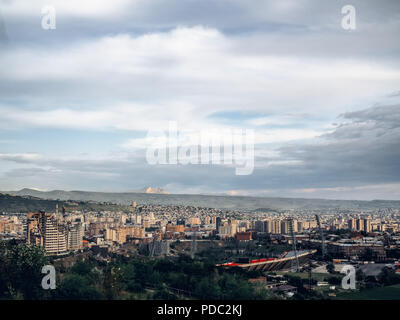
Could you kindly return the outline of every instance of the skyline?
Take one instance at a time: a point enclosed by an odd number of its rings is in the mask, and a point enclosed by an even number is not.
[[[84,5],[77,1],[52,1],[57,13],[57,29],[41,30],[41,9],[46,2],[25,3],[0,0],[0,190],[18,190],[26,188],[124,192],[149,186],[162,188],[171,193],[225,193],[233,195],[361,200],[400,200],[400,38],[400,3],[390,0],[381,5],[375,1],[351,1],[357,12],[357,30],[343,30],[341,9],[348,2],[325,3],[286,1],[229,1],[136,1],[86,1]],[[233,167],[218,165],[149,165],[146,161],[146,133],[155,129],[168,131],[169,121],[175,121],[185,135],[205,130],[247,129],[255,131],[254,172],[246,176],[236,176]]]

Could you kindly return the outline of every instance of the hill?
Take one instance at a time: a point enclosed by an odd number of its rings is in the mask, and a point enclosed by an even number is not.
[[[57,190],[45,192],[31,189],[22,189],[21,191],[7,192],[17,196],[31,196],[43,199],[65,201],[85,201],[108,202],[120,205],[130,205],[134,200],[139,204],[181,205],[186,205],[224,209],[245,210],[284,210],[295,209],[300,210],[321,209],[326,210],[333,209],[344,210],[348,209],[359,210],[364,210],[384,208],[393,208],[400,209],[400,201],[379,200],[369,201],[345,200],[308,199],[294,198],[276,198],[237,196],[196,195],[184,194],[169,194],[143,193],[130,192],[122,193],[93,192],[83,191],[71,191]]]
[[[67,201],[51,200],[41,199],[36,197],[30,196],[19,196],[7,194],[0,193],[0,212],[16,213],[40,210],[50,212],[54,212],[57,204],[61,210],[64,205],[67,209],[71,209],[94,211],[104,210],[115,211],[126,209],[126,207],[119,205],[107,203],[88,202],[82,201]]]

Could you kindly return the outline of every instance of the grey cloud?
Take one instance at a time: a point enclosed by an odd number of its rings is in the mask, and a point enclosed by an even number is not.
[[[121,12],[99,17],[91,16],[79,17],[58,12],[57,30],[47,32],[40,28],[40,9],[32,14],[4,14],[4,27],[0,15],[0,44],[8,33],[10,45],[0,53],[8,52],[13,57],[21,53],[31,52],[27,66],[40,65],[51,70],[60,68],[59,77],[39,72],[43,77],[22,78],[2,76],[0,80],[0,104],[18,109],[39,110],[55,108],[94,110],[112,102],[151,101],[155,103],[184,100],[189,101],[202,110],[224,108],[239,109],[265,105],[265,110],[292,95],[295,107],[301,109],[306,102],[313,103],[324,82],[333,94],[329,97],[322,96],[328,103],[336,95],[358,90],[362,95],[370,93],[365,88],[387,88],[387,80],[380,80],[378,71],[376,82],[357,81],[352,88],[339,89],[331,74],[324,72],[322,81],[311,78],[312,87],[295,87],[282,92],[275,101],[267,99],[275,92],[268,92],[271,88],[260,81],[265,78],[276,78],[276,74],[263,74],[259,78],[250,73],[255,85],[239,74],[238,79],[229,76],[227,83],[218,79],[174,78],[180,65],[173,59],[144,59],[147,67],[151,65],[154,69],[145,74],[126,76],[114,71],[102,73],[102,60],[94,70],[85,69],[86,59],[81,63],[68,60],[71,54],[79,48],[108,35],[127,34],[135,36],[174,29],[177,25],[190,26],[202,25],[222,31],[224,40],[229,38],[231,55],[255,58],[267,56],[306,58],[313,62],[328,64],[344,58],[350,61],[361,61],[370,66],[381,65],[394,72],[399,68],[400,37],[399,1],[351,1],[357,10],[357,31],[347,32],[340,28],[340,8],[349,1],[306,1],[170,0],[141,1],[139,8],[132,6]],[[2,183],[45,188],[92,189],[122,191],[136,189],[148,185],[174,188],[175,193],[195,189],[204,192],[218,192],[235,189],[257,192],[262,189],[287,190],[295,188],[316,188],[387,183],[398,183],[400,179],[400,118],[399,105],[377,107],[343,114],[339,121],[343,122],[331,133],[320,137],[319,142],[282,146],[279,160],[293,162],[289,165],[267,163],[276,159],[257,157],[254,175],[238,177],[234,173],[234,169],[221,166],[148,166],[140,154],[133,159],[121,160],[110,159],[88,160],[36,159],[17,154],[0,155],[0,160],[23,166],[32,164],[32,168],[14,168],[3,175]],[[65,76],[71,69],[71,65],[85,73],[77,78]],[[200,119],[200,113],[182,108],[178,114],[190,113],[188,118]],[[1,126],[16,127],[9,119],[0,117]],[[1,57],[3,72],[11,65],[17,70],[18,62],[7,65]],[[54,58],[63,52],[69,53],[63,63]],[[36,59],[48,52],[48,64]],[[156,69],[164,71],[164,78],[155,73]],[[308,74],[309,70],[298,70],[301,76]],[[84,54],[96,56],[96,51],[90,50]],[[304,84],[304,78],[299,77],[296,84]],[[277,75],[291,77],[289,72]],[[342,108],[343,101],[338,101],[338,108]],[[257,146],[266,149],[272,146]]]
[[[309,172],[308,185],[323,187],[342,185],[354,185],[372,183],[391,183],[400,181],[400,137],[400,105],[393,106],[382,106],[345,114],[343,117],[351,121],[337,127],[332,133],[322,136],[320,143],[298,146],[288,146],[281,148],[282,155],[303,161],[304,165],[299,168]]]
[[[49,167],[60,172],[60,176],[72,174],[76,176],[86,173],[90,176],[87,185],[93,183],[89,180],[95,177],[96,181],[102,181],[109,186],[124,190],[141,187],[145,185],[156,185],[160,186],[173,185],[190,188],[198,187],[207,190],[213,189],[217,191],[231,189],[253,190],[295,188],[319,188],[400,182],[400,117],[400,105],[376,107],[346,114],[341,116],[350,122],[339,125],[332,133],[322,136],[314,143],[287,145],[280,147],[280,158],[261,158],[256,156],[256,167],[253,174],[248,176],[235,176],[233,167],[209,165],[179,165],[149,166],[144,159],[144,150],[140,150],[136,153],[122,160],[114,159],[101,159],[97,160],[81,159],[74,160],[25,158],[21,156],[2,157],[7,160],[29,162],[36,165]],[[293,164],[275,164],[268,166],[268,162],[273,160],[298,161]],[[265,148],[268,146],[256,146],[256,148]]]
[[[40,15],[36,14],[45,3],[44,1],[38,3],[35,10],[31,10],[28,16],[24,13],[4,17],[13,42],[30,43],[45,43],[53,45],[77,42],[109,35],[124,33],[135,35],[170,30],[180,26],[191,26],[202,25],[220,30],[231,35],[243,35],[250,38],[253,33],[263,35],[251,43],[249,40],[243,48],[249,46],[282,54],[289,53],[316,55],[348,55],[361,54],[378,56],[384,54],[395,55],[399,48],[398,32],[387,32],[399,30],[398,13],[400,9],[400,3],[396,0],[388,0],[383,3],[373,0],[366,1],[355,0],[351,3],[357,10],[358,29],[354,33],[345,32],[341,27],[340,22],[342,17],[341,8],[349,1],[304,1],[292,0],[288,1],[256,0],[251,1],[245,0],[169,0],[168,2],[161,0],[133,1],[119,11],[99,16],[94,15],[76,16],[60,11],[58,15],[59,27],[53,32],[43,31],[40,27]]]
[[[11,161],[11,162],[20,163],[27,163],[38,162],[38,159],[39,161],[41,157],[37,154],[32,153],[18,154],[4,153],[0,153],[0,160]]]
[[[0,48],[7,44],[8,40],[7,30],[5,24],[1,10],[0,11]]]
[[[365,122],[374,121],[375,125],[380,128],[395,128],[400,126],[400,105],[392,105],[390,106],[380,106],[371,108],[364,110],[346,113],[342,115],[343,118],[353,120],[354,122],[361,123]]]

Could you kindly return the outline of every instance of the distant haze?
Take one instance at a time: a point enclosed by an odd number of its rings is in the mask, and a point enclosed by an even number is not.
[[[244,210],[254,210],[259,209],[264,211],[273,210],[306,209],[353,209],[364,210],[386,208],[400,208],[400,201],[352,201],[334,200],[314,199],[249,197],[241,196],[224,196],[202,195],[168,194],[140,193],[110,193],[98,192],[76,191],[66,191],[60,190],[45,192],[29,189],[23,189],[23,190],[7,193],[19,196],[31,196],[44,199],[59,200],[110,202],[123,205],[130,205],[134,200],[139,204],[180,205],[185,205],[225,209]]]

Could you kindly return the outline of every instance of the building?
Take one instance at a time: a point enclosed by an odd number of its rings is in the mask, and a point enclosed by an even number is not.
[[[141,239],[145,238],[145,228],[138,226],[130,226],[128,227],[127,228],[127,236],[129,236],[131,238]]]
[[[363,220],[363,230],[366,232],[371,232],[372,230],[371,223],[371,219],[367,218]]]
[[[0,222],[0,233],[11,233],[15,231],[14,223],[15,222],[9,219],[1,219]]]
[[[343,256],[347,258],[354,257],[359,257],[368,249],[372,250],[375,255],[377,260],[384,260],[386,257],[386,252],[383,245],[377,244],[361,244],[357,243],[353,244],[337,243],[328,243],[327,248],[329,253],[335,256]]]
[[[356,220],[352,218],[348,220],[348,229],[351,230],[356,230]]]
[[[104,223],[95,223],[91,222],[88,226],[88,235],[91,237],[96,236],[102,234],[105,228],[104,225]]]
[[[290,219],[286,219],[282,221],[281,222],[281,233],[284,234],[290,234],[293,228],[293,232],[297,232],[298,231],[298,227],[297,220]]]
[[[180,225],[176,225],[168,224],[166,227],[166,232],[177,233],[184,233],[184,230],[185,226],[181,224]]]
[[[364,229],[363,220],[358,218],[357,220],[356,218],[356,230],[359,231],[363,231]]]
[[[303,222],[301,221],[297,221],[297,232],[303,232],[304,228],[303,227]]]
[[[105,236],[105,240],[108,241],[116,242],[120,244],[123,244],[127,242],[128,238],[133,238],[140,239],[145,238],[145,228],[137,226],[116,226],[112,227],[106,228]]]
[[[59,221],[56,215],[43,212],[44,211],[39,211],[27,214],[27,243],[39,245],[45,248],[47,255],[63,255],[67,253],[67,238],[65,225]]]
[[[220,217],[216,217],[216,227],[217,231],[222,223],[222,218]]]
[[[270,233],[276,234],[280,234],[281,232],[281,221],[279,220],[272,220],[271,223],[271,228]]]
[[[80,222],[73,222],[75,223],[71,223],[67,224],[67,249],[70,251],[76,251],[82,249],[83,233],[82,223]]]
[[[235,236],[236,240],[241,241],[251,241],[252,239],[252,232],[237,232]]]
[[[234,237],[237,231],[237,224],[223,224],[225,225],[220,225],[218,231],[218,235],[222,238],[229,238]]]
[[[200,218],[196,217],[191,217],[188,219],[188,223],[191,225],[200,225],[201,223],[201,222]]]
[[[270,231],[270,220],[264,220],[262,221],[258,220],[254,222],[254,229],[258,232],[265,232],[269,233]]]

